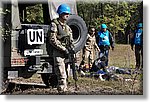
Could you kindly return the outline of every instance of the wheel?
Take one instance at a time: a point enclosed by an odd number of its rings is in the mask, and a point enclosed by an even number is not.
[[[53,86],[51,87],[54,87],[52,88],[57,87],[58,81],[57,80],[57,76],[55,74],[43,73],[41,75],[42,80],[47,87]]]
[[[80,16],[76,15],[70,15],[67,21],[67,23],[70,27],[72,29],[74,42],[75,46],[75,52],[76,52],[82,49],[84,46],[86,42],[88,31],[86,25],[86,24],[82,18]]]

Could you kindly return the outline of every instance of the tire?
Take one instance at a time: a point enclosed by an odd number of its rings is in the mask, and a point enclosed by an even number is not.
[[[87,29],[86,24],[82,18],[80,16],[76,15],[70,15],[67,21],[67,23],[70,27],[72,29],[74,42],[75,46],[75,52],[76,52],[82,49],[84,46],[86,42],[88,30]]]

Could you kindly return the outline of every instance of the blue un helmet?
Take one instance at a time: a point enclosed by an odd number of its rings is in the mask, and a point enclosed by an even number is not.
[[[101,29],[106,29],[107,28],[106,24],[101,24]]]
[[[144,27],[143,26],[142,22],[141,24],[140,22],[137,27],[140,28]]]
[[[60,16],[62,13],[69,13],[70,15],[71,11],[70,7],[66,4],[62,4],[58,7],[57,12]]]

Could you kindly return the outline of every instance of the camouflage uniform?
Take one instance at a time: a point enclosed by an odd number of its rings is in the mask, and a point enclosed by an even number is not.
[[[50,33],[50,37],[49,35],[50,44],[54,47],[50,50],[52,50],[52,55],[54,59],[54,70],[57,76],[58,80],[58,88],[62,88],[60,89],[65,90],[67,89],[67,84],[66,79],[67,77],[65,67],[65,57],[66,45],[64,41],[62,40],[61,36],[62,36],[60,32],[59,31],[57,24],[58,22],[60,26],[61,24],[62,29],[66,34],[66,36],[70,36],[70,38],[72,41],[73,42],[72,34],[72,30],[71,29],[67,24],[63,23],[58,19],[57,20],[56,19],[57,23],[56,22],[52,22],[51,24]]]
[[[92,64],[94,62],[93,51],[95,48],[99,51],[99,48],[96,42],[95,34],[94,36],[92,36],[89,34],[88,34],[86,43],[84,47],[84,51],[83,54],[84,52],[83,57],[83,62],[81,63],[88,64],[88,58],[90,60],[90,64]]]

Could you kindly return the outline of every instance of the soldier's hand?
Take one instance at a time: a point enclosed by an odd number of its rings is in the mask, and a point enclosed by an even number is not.
[[[98,49],[98,52],[100,52],[100,49]]]

